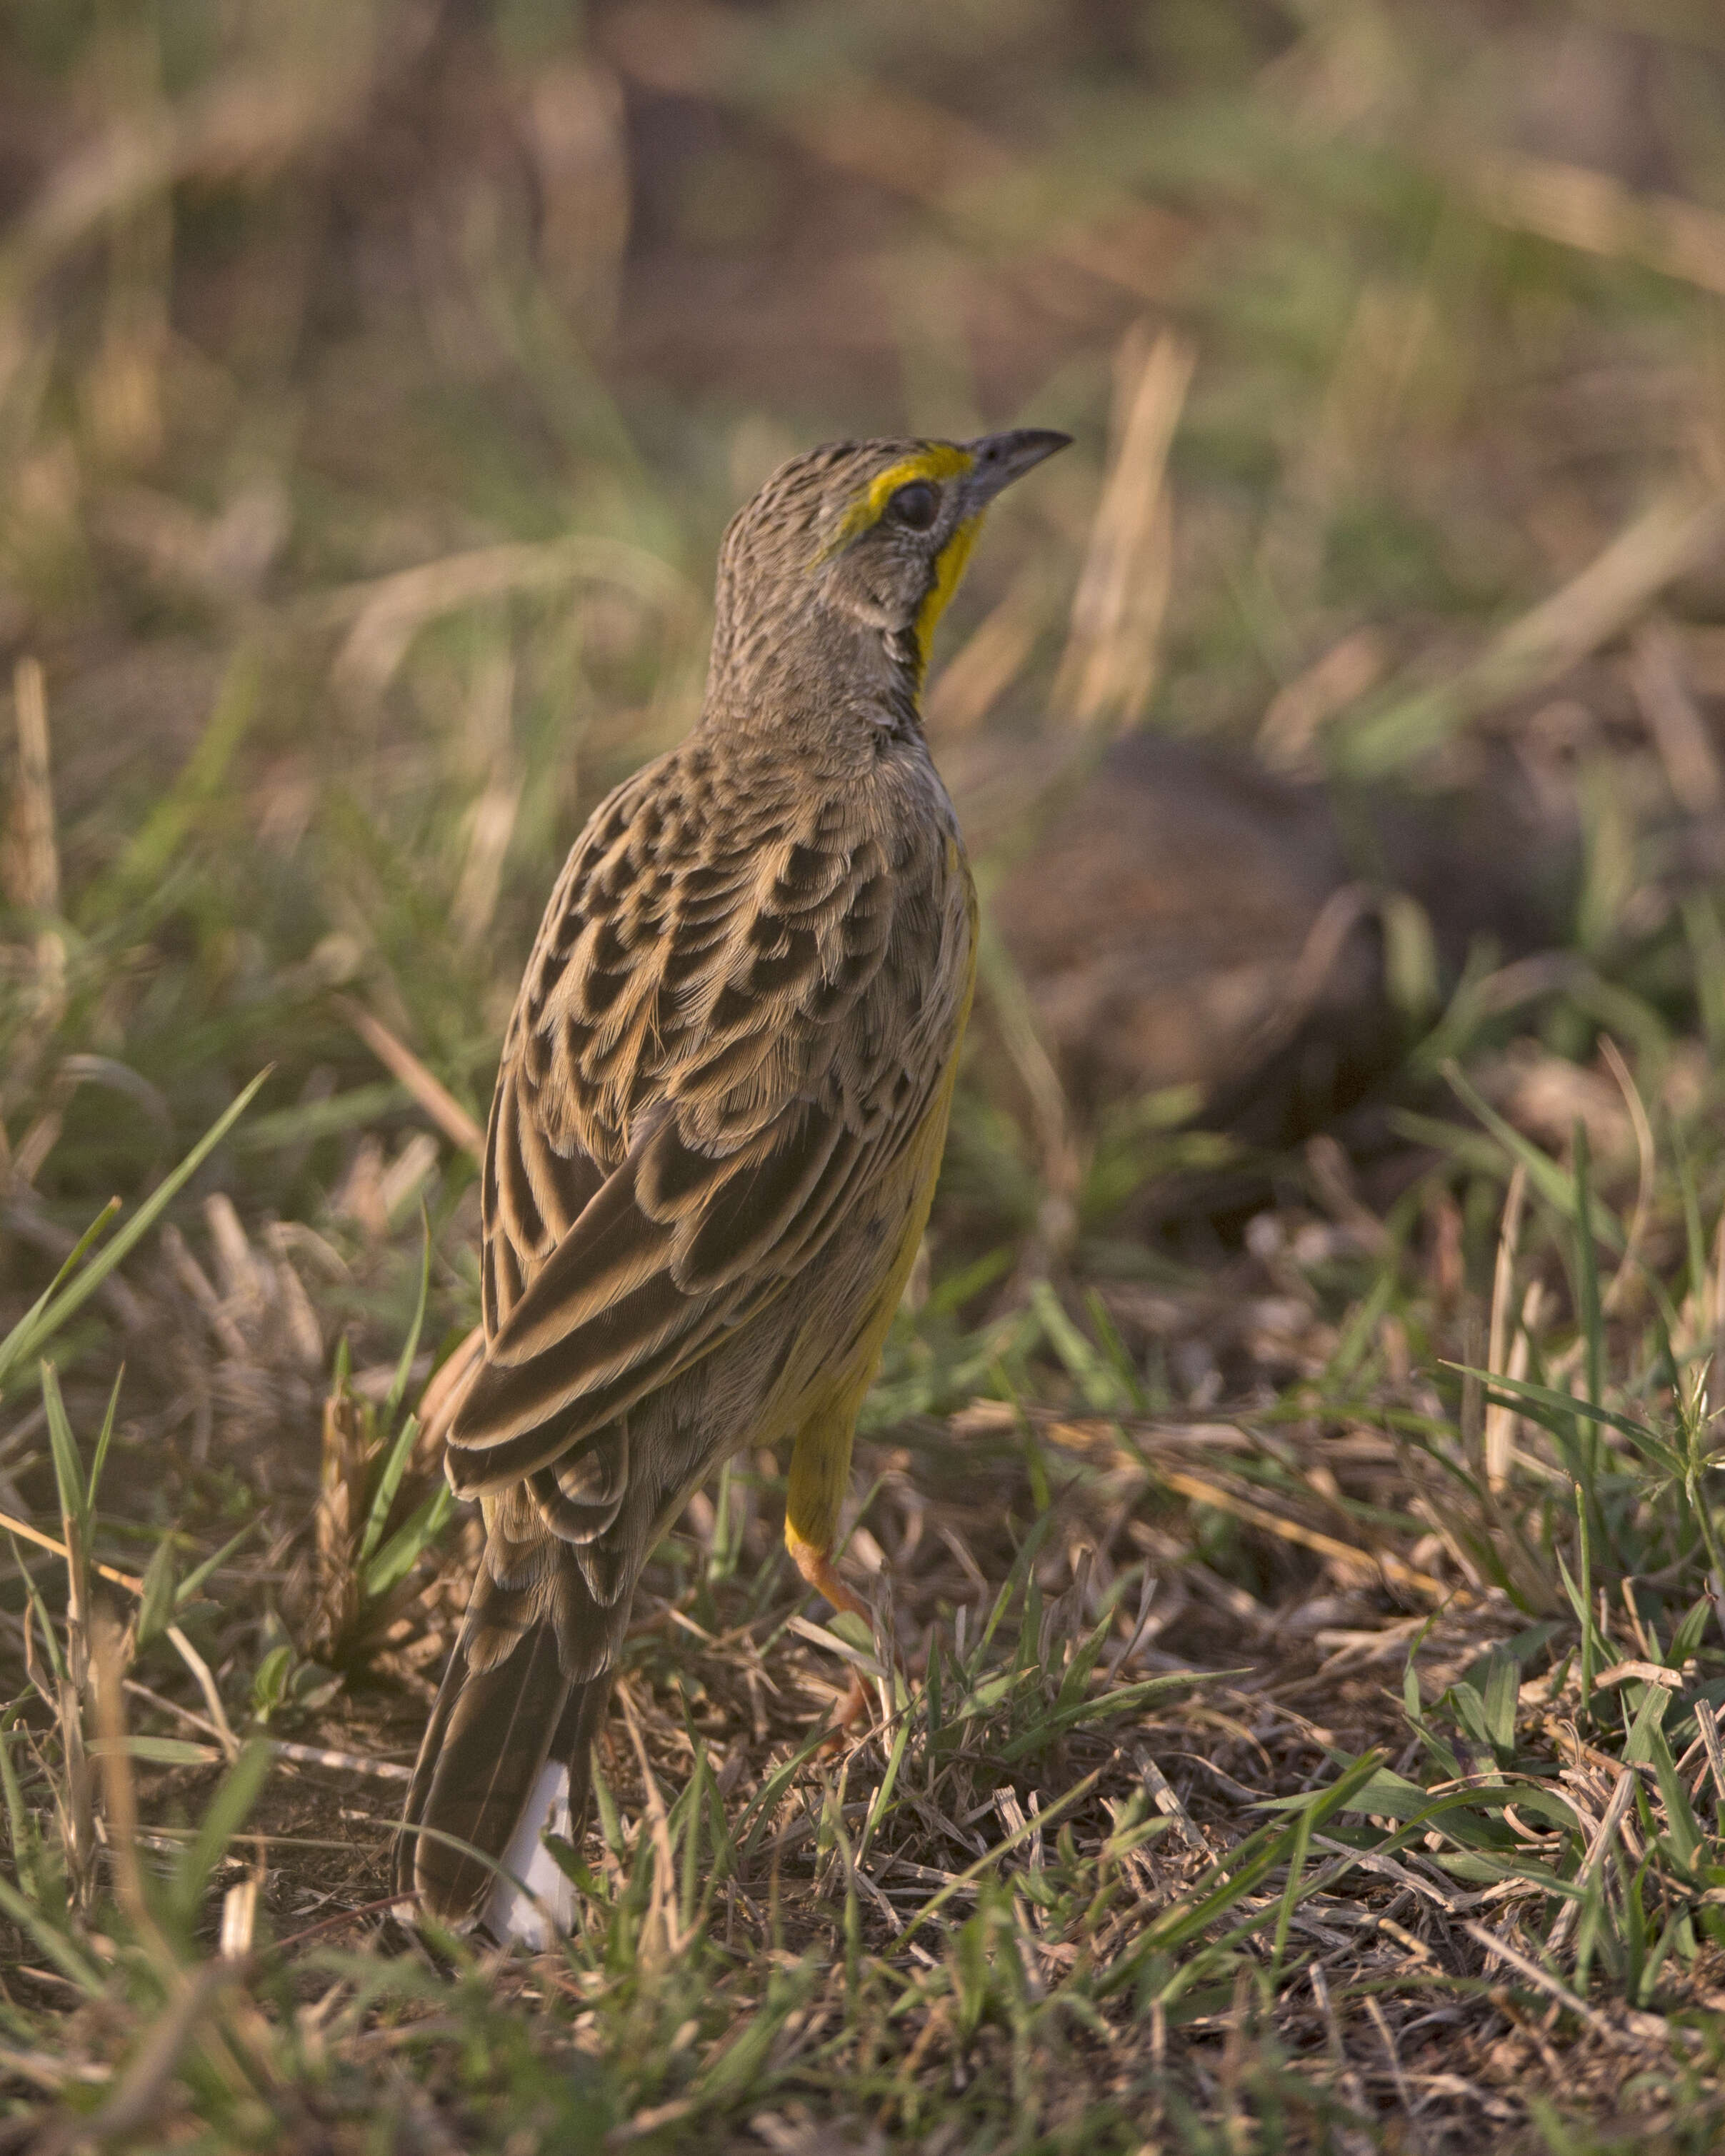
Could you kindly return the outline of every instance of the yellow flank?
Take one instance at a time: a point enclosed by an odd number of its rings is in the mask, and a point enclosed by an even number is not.
[[[941,1086],[908,1152],[907,1170],[913,1192],[901,1243],[880,1287],[868,1324],[848,1363],[812,1403],[797,1432],[789,1469],[784,1533],[788,1548],[802,1570],[803,1553],[824,1561],[833,1549],[850,1472],[855,1427],[922,1239],[938,1178],[963,1039],[973,995],[977,965],[978,905],[966,869],[971,948],[969,968],[953,1047]]]

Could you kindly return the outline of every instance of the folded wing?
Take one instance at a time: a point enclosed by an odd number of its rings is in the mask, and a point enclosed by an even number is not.
[[[509,1032],[489,1137],[484,1193],[486,1358],[449,1441],[450,1481],[466,1496],[533,1476],[547,1523],[578,1540],[617,1509],[628,1466],[598,1456],[626,1444],[626,1410],[762,1309],[818,1251],[849,1207],[895,1163],[927,1115],[956,1040],[968,957],[947,942],[969,936],[963,870],[955,847],[929,836],[927,858],[887,862],[862,818],[828,799],[792,817],[782,789],[727,761],[725,798],[692,743],[621,788],[590,827],[553,896]],[[550,1477],[573,1508],[560,1527]]]

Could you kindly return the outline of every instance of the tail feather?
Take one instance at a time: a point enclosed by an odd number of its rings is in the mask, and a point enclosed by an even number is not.
[[[502,1863],[506,1876],[496,1880],[485,1908],[483,1927],[496,1941],[516,1940],[539,1951],[574,1928],[577,1891],[540,1839],[547,1833],[571,1840],[579,1832],[589,1793],[591,1748],[603,1722],[609,1688],[608,1677],[573,1686],[559,1729]]]
[[[572,1830],[578,1833],[587,1800],[591,1743],[601,1724],[611,1681],[605,1643],[588,1635],[612,1617],[588,1598],[571,1549],[556,1549],[557,1590],[531,1598],[536,1606],[529,1616],[520,1589],[501,1586],[485,1566],[432,1713],[409,1789],[396,1866],[397,1892],[416,1896],[424,1912],[454,1930],[467,1930],[485,1915],[499,1876],[495,1867],[531,1825],[531,1846],[542,1825],[547,1761],[566,1769]]]

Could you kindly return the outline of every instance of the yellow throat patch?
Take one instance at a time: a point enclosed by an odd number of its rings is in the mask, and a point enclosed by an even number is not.
[[[936,578],[918,613],[915,626],[921,670],[927,670],[934,630],[958,585],[983,517],[982,511],[958,524],[936,562]]]

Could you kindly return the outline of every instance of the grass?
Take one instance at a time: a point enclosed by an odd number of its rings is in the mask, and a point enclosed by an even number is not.
[[[0,35],[0,633],[13,665],[0,953],[0,1496],[13,1560],[0,1588],[0,2143],[16,2147],[1023,2151],[1706,2151],[1725,2139],[1725,1569],[1717,1411],[1725,1334],[1725,941],[1714,887],[1722,801],[1717,321],[1725,185],[1719,33],[1705,11],[1224,7],[570,10],[146,1],[96,11],[20,5]],[[515,979],[558,859],[603,787],[683,730],[698,705],[711,555],[734,501],[799,442],[878,426],[958,431],[1023,418],[1080,438],[978,550],[930,714],[991,890],[1122,731],[1187,737],[1323,794],[1382,937],[1378,1075],[1362,1106],[1280,1149],[1193,1120],[1210,1070],[1096,1103],[1085,1097],[1006,939],[993,937],[928,1256],[864,1416],[847,1558],[880,1603],[874,1634],[801,1595],[779,1544],[783,1463],[746,1454],[691,1506],[643,1584],[565,1949],[513,1961],[405,1933],[387,1914],[390,1829],[475,1546],[421,1427],[478,1309],[475,1141]],[[1468,824],[1521,788],[1539,929],[1513,947],[1465,937],[1373,823]]]

